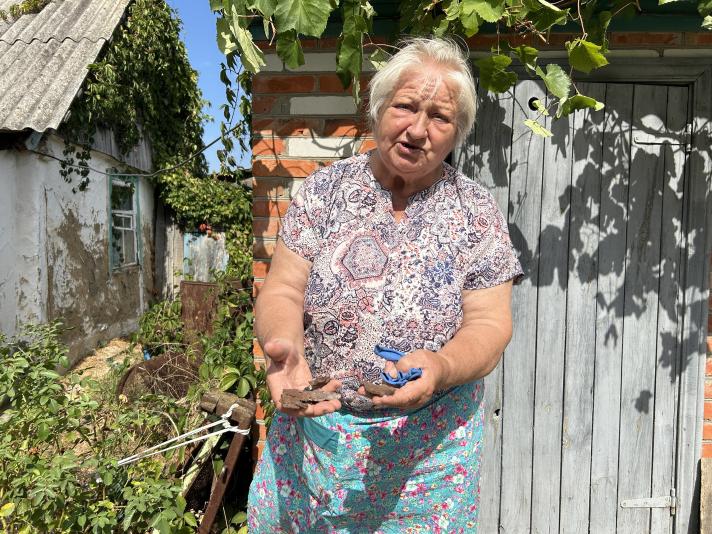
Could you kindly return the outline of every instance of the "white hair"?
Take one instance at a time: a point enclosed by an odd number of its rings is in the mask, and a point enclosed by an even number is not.
[[[390,58],[386,64],[374,75],[369,84],[369,117],[372,125],[376,126],[384,106],[391,97],[403,75],[409,71],[420,70],[426,67],[436,66],[443,67],[449,80],[454,82],[459,91],[456,125],[456,145],[461,144],[473,125],[476,112],[476,92],[474,80],[467,55],[453,40],[441,38],[421,38],[407,39],[400,44],[400,50]]]

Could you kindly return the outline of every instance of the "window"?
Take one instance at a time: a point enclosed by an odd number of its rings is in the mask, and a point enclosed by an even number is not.
[[[138,264],[137,245],[137,215],[138,209],[137,194],[137,184],[134,178],[111,178],[110,187],[110,243],[111,265],[112,269],[117,269],[125,266]]]

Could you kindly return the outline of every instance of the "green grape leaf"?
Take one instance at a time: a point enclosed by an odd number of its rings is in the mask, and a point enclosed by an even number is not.
[[[327,0],[280,0],[277,5],[274,15],[276,24],[280,32],[284,32],[293,28],[299,34],[316,37],[320,37],[323,33],[326,27],[327,21],[332,10],[331,3]]]
[[[247,70],[253,74],[259,72],[261,66],[265,66],[264,56],[263,52],[254,44],[252,37],[249,31],[233,23],[232,28],[237,39],[240,50],[240,58],[243,65]]]
[[[595,111],[603,110],[604,104],[592,98],[579,94],[577,94],[561,101],[557,110],[556,117],[558,118],[567,116],[577,110],[588,109],[592,109]]]
[[[601,52],[601,46],[581,39],[577,39],[567,44],[569,63],[575,69],[588,74],[594,69],[607,65],[608,61]]]
[[[368,58],[371,63],[376,70],[380,70],[387,62],[390,57],[383,49],[377,48]]]
[[[236,383],[239,377],[239,376],[233,373],[229,373],[224,376],[221,380],[219,386],[222,391],[226,391]]]
[[[477,14],[473,12],[468,14],[461,10],[460,15],[460,22],[463,27],[466,37],[470,37],[474,35],[478,32],[481,23],[481,19]]]
[[[568,18],[568,9],[556,11],[546,8],[541,8],[528,14],[528,17],[536,29],[542,32],[544,32],[550,29],[555,25],[566,25]]]
[[[223,0],[210,0],[210,7],[211,11],[215,12],[220,10],[223,9]]]
[[[698,11],[701,16],[706,17],[709,15],[712,15],[712,0],[700,0],[698,3]]]
[[[511,52],[515,54],[519,60],[526,69],[532,71],[536,68],[536,63],[538,54],[538,50],[532,47],[521,45],[517,47],[511,48]]]
[[[488,22],[497,22],[503,15],[505,7],[505,0],[463,0],[461,7],[463,14],[468,15],[475,13],[484,20]]]
[[[448,20],[453,21],[457,20],[460,16],[461,9],[459,0],[447,0],[443,5],[443,10]]]
[[[252,0],[247,4],[247,8],[251,10],[257,10],[262,14],[265,19],[271,18],[275,11],[277,6],[277,0]]]
[[[218,18],[216,23],[217,27],[217,43],[219,48],[223,54],[227,55],[233,52],[238,48],[233,36],[228,19],[224,17]]]
[[[278,55],[284,62],[287,66],[293,69],[305,64],[304,54],[299,40],[297,37],[296,31],[290,30],[287,32],[281,33],[277,35],[276,50]]]
[[[558,7],[553,4],[552,4],[545,0],[539,0],[537,1],[545,7],[553,11],[563,11]]]
[[[354,81],[354,78],[358,76],[361,71],[362,59],[362,51],[361,46],[362,42],[360,34],[344,35],[339,41],[337,53],[337,65],[336,72],[345,88]]]
[[[531,119],[526,119],[524,122],[525,125],[530,128],[533,133],[540,136],[545,138],[553,136],[552,132],[547,129],[535,120]]]
[[[609,11],[602,11],[592,16],[589,20],[587,28],[588,34],[588,40],[596,44],[602,45],[601,52],[608,52],[608,41],[606,34],[609,25],[613,14]]]
[[[506,70],[513,60],[509,57],[504,55],[495,55],[481,59],[475,62],[480,72],[480,85],[484,88],[495,93],[501,93],[506,91],[513,86],[517,79],[516,73]]]
[[[712,15],[708,15],[706,16],[705,16],[701,25],[702,28],[708,30],[712,30]]]
[[[567,98],[570,92],[571,80],[567,73],[558,65],[554,64],[548,64],[546,67],[546,73],[539,67],[536,68],[536,72],[544,82],[549,92],[558,98],[563,99]]]

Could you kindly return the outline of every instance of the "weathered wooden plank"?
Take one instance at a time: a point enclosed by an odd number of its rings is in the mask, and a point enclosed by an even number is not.
[[[568,282],[568,255],[572,150],[572,116],[553,121],[547,119],[547,126],[554,134],[544,145],[543,178],[541,208],[541,228],[537,256],[539,261],[538,282],[536,349],[533,445],[532,506],[531,533],[559,532],[561,437],[563,413],[563,383],[566,335],[566,289]]]
[[[494,95],[486,92],[479,97],[478,121],[475,127],[473,146],[477,147],[472,159],[474,176],[493,194],[502,212],[507,214],[509,191],[509,166],[512,137],[512,125],[514,98],[512,94]],[[503,391],[503,363],[501,362],[485,379],[485,424],[483,441],[480,486],[480,522],[479,527],[482,532],[497,532],[499,523],[501,472],[502,466],[501,462],[502,432],[501,418]]]
[[[515,91],[516,103],[514,108],[509,203],[509,222],[512,241],[519,254],[526,276],[523,282],[513,289],[513,312],[514,332],[503,363],[504,387],[502,433],[502,468],[500,532],[530,532],[532,484],[532,445],[533,407],[536,329],[536,289],[538,285],[538,263],[533,251],[537,249],[540,223],[543,139],[533,134],[522,122],[535,114],[525,106],[531,97],[543,98],[546,92],[539,84],[527,80],[518,84]]]
[[[685,313],[681,363],[683,371],[680,380],[678,431],[677,480],[678,510],[675,517],[675,534],[691,534],[699,531],[699,492],[696,488],[699,478],[698,464],[700,460],[702,408],[705,356],[704,345],[707,332],[709,258],[712,234],[709,230],[712,207],[709,178],[712,173],[712,158],[710,151],[712,104],[709,97],[712,93],[712,70],[708,68],[694,85],[693,124],[693,151],[690,156],[685,205],[687,219],[684,226],[687,238],[685,262],[683,266],[685,285],[684,309]]]
[[[606,98],[599,225],[597,312],[596,350],[591,468],[590,534],[609,534],[616,531],[618,467],[620,392],[623,316],[623,290],[625,277],[626,219],[628,215],[628,167],[630,163],[630,144],[633,86],[608,84]]]
[[[659,156],[662,147],[655,145],[643,145],[633,142],[628,204],[629,212],[627,239],[626,271],[621,390],[620,446],[618,500],[651,497],[652,456],[654,416],[655,362],[657,339],[656,333],[658,314],[658,279],[655,273],[660,261],[660,233],[662,209],[662,187],[665,161]],[[652,139],[664,131],[667,103],[667,87],[636,84],[634,96],[633,131],[634,139]],[[617,533],[644,532],[649,529],[650,508],[618,508]]]
[[[563,423],[562,432],[560,532],[575,534],[588,531],[589,521],[590,474],[593,416],[593,389],[596,346],[596,329],[597,257],[599,234],[599,216],[601,185],[602,148],[605,111],[577,111],[573,118],[573,153],[572,186],[570,198],[569,277],[567,295],[566,359],[565,363]],[[579,84],[578,89],[585,94],[605,103],[606,89],[605,84]]]
[[[680,277],[683,238],[682,231],[683,216],[684,170],[687,157],[684,146],[663,145],[659,153],[664,159],[664,173],[662,185],[661,256],[657,272],[659,281],[658,298],[657,351],[656,364],[652,472],[652,497],[669,495],[674,485],[674,465],[676,437],[676,393],[680,368],[678,360],[680,350],[682,287]],[[668,92],[666,122],[666,131],[671,132],[684,131],[687,120],[688,89],[684,87],[669,87]],[[672,517],[668,508],[652,508],[650,533],[655,534],[669,534],[672,530]]]

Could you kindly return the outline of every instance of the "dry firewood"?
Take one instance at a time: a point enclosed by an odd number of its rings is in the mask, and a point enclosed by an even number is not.
[[[377,384],[369,382],[363,382],[362,385],[365,390],[367,395],[372,396],[388,396],[392,395],[396,392],[397,388],[386,384]]]

